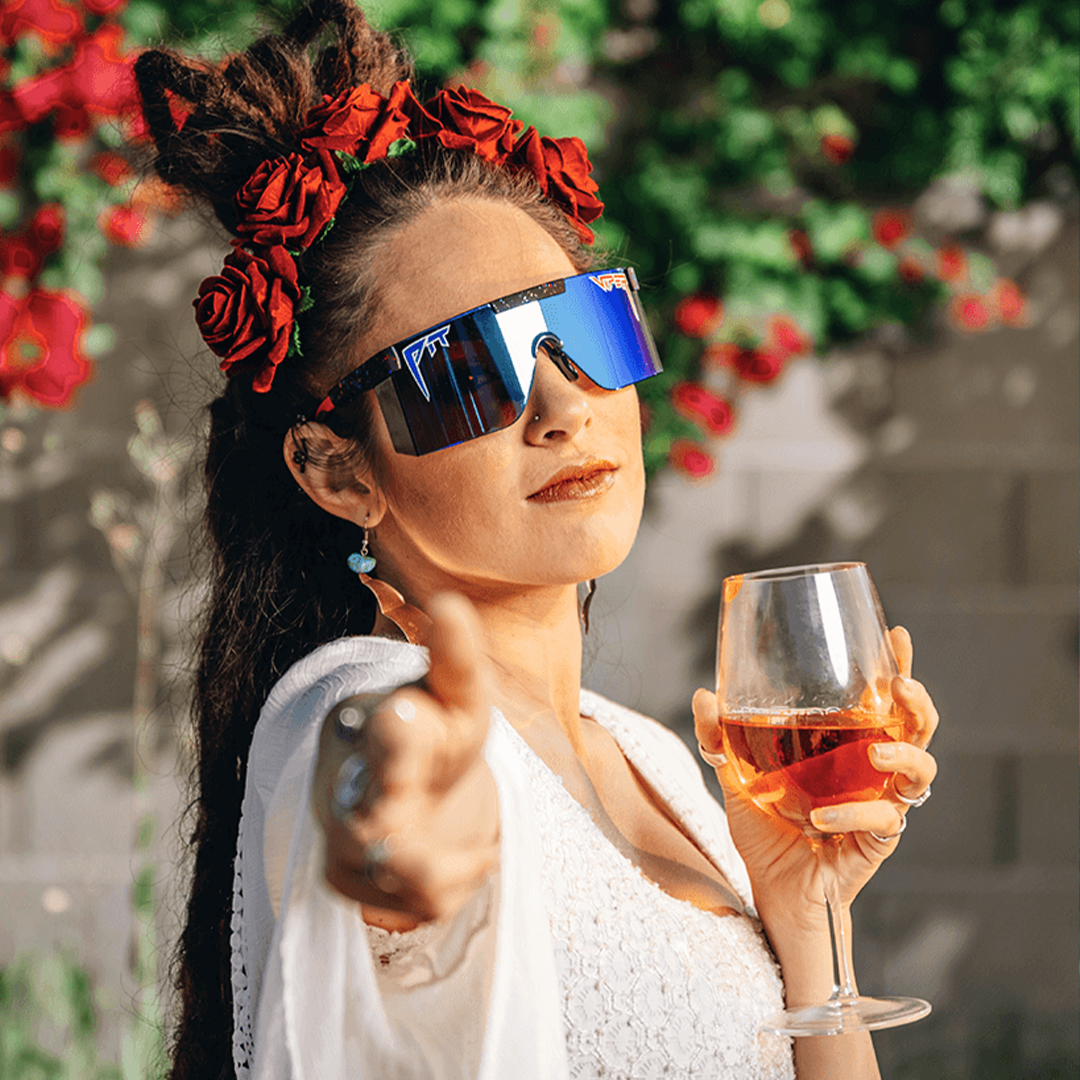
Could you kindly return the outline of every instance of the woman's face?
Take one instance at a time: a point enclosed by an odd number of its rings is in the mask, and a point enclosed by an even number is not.
[[[419,600],[441,589],[504,591],[506,586],[572,584],[609,572],[627,556],[640,522],[644,491],[639,404],[634,387],[608,392],[582,374],[572,382],[541,352],[529,398],[521,417],[508,428],[423,456],[398,454],[376,406],[376,477],[386,510],[368,523],[376,528],[373,550],[380,563],[379,575]],[[382,254],[387,268],[375,324],[360,344],[362,357],[448,318],[515,291],[577,273],[561,246],[527,214],[507,204],[476,200],[439,203],[393,234]],[[557,472],[582,465],[590,475],[582,481],[550,486]]]

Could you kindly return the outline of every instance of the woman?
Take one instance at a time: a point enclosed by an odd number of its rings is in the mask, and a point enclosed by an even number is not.
[[[154,49],[135,66],[161,177],[209,204],[235,239],[224,270],[201,286],[195,315],[229,379],[214,405],[206,470],[214,582],[197,683],[198,754],[194,881],[178,957],[179,1016],[172,1077],[646,1076],[865,1078],[878,1076],[869,1036],[790,1040],[757,1033],[761,1018],[779,1007],[827,998],[833,984],[828,927],[815,860],[798,831],[782,829],[731,794],[727,820],[680,742],[653,722],[582,691],[579,586],[618,566],[635,539],[644,492],[636,382],[659,369],[629,271],[589,272],[590,223],[602,209],[579,141],[542,138],[475,91],[443,92],[422,105],[410,90],[408,61],[346,0],[312,0],[287,29],[217,67]],[[909,738],[873,763],[896,777],[887,799],[841,807],[819,827],[852,833],[841,864],[848,903],[895,847],[907,807],[925,796],[936,767],[925,749],[938,720],[923,687],[904,677],[893,685]],[[715,699],[702,690],[693,699],[698,738],[706,749],[718,744]],[[905,675],[912,655],[906,633],[892,637]]]

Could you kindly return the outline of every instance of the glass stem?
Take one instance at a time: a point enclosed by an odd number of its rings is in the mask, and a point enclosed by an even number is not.
[[[832,1000],[842,1002],[857,997],[849,961],[841,900],[838,862],[843,835],[827,837],[819,848],[819,862],[822,874],[826,901],[831,919],[834,966],[837,982]]]

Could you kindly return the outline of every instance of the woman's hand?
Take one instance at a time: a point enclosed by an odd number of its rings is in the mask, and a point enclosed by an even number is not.
[[[323,723],[313,791],[313,807],[326,837],[325,879],[331,886],[364,906],[365,921],[394,930],[410,929],[421,922],[452,917],[498,863],[498,809],[494,781],[482,754],[491,715],[481,665],[479,621],[469,604],[459,596],[445,594],[432,600],[431,666],[423,688],[412,684],[387,696],[363,695],[340,702]]]
[[[875,744],[870,753],[871,765],[894,776],[882,800],[842,804],[813,812],[812,823],[824,833],[846,833],[839,856],[841,898],[846,907],[896,847],[908,807],[896,794],[916,800],[928,788],[936,773],[936,763],[926,749],[938,725],[938,714],[924,686],[910,678],[912,651],[910,636],[901,626],[890,631],[890,639],[901,674],[893,680],[891,690],[904,724],[903,740],[890,744]],[[799,828],[764,813],[738,791],[728,774],[731,764],[715,768],[725,796],[725,805],[732,837],[748,869],[758,909],[766,923],[773,911],[802,922],[805,929],[826,925],[823,892],[815,854]],[[715,695],[701,689],[694,696],[695,728],[700,745],[709,753],[722,751]]]

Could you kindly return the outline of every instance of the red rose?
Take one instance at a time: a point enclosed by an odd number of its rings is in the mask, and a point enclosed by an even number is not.
[[[0,91],[0,135],[9,131],[17,131],[26,128],[29,123],[23,113],[18,101],[13,92]]]
[[[367,163],[384,158],[393,142],[404,137],[409,126],[409,117],[401,108],[407,104],[420,109],[407,82],[396,83],[388,100],[377,94],[366,83],[343,92],[335,98],[324,96],[321,103],[309,111],[305,128],[300,133],[301,145],[308,150],[343,151]]]
[[[540,136],[531,126],[520,138],[506,162],[509,167],[530,170],[538,181],[543,192],[567,214],[585,243],[591,243],[595,237],[585,224],[598,218],[603,210],[603,203],[595,196],[599,186],[588,176],[592,169],[584,144],[576,137],[556,139]]]
[[[675,323],[680,332],[691,337],[707,337],[719,326],[723,318],[723,307],[720,299],[708,294],[697,294],[683,298],[675,308],[674,319]]]
[[[65,211],[61,204],[51,203],[40,206],[28,224],[28,233],[42,255],[48,255],[59,249],[63,244],[65,227]]]
[[[89,321],[88,311],[70,295],[34,290],[20,301],[0,293],[0,397],[6,397],[18,389],[46,407],[63,407],[69,405],[75,389],[87,381],[92,373],[92,365],[81,350],[81,336]]]
[[[470,149],[486,160],[500,164],[514,149],[515,139],[524,126],[521,121],[511,119],[511,110],[492,101],[479,91],[471,88],[459,87],[441,91],[424,105],[420,113],[415,115],[414,138],[437,137],[443,146],[452,149]]]
[[[274,246],[256,255],[237,245],[226,259],[222,274],[203,280],[194,304],[199,328],[211,350],[222,358],[221,369],[226,372],[235,365],[238,372],[255,372],[253,387],[258,392],[269,391],[277,366],[287,357],[292,339],[296,313],[301,301],[296,265],[284,247]]]
[[[890,210],[880,211],[874,215],[872,228],[874,238],[878,244],[887,249],[893,249],[910,233],[910,218],[908,214],[902,212]]]
[[[235,231],[256,244],[270,246],[281,244],[304,249],[314,242],[333,217],[347,192],[329,151],[321,150],[306,159],[299,153],[263,162],[237,194],[238,222]]]
[[[120,246],[132,248],[138,247],[149,238],[148,219],[139,209],[131,206],[118,205],[107,208],[99,217],[99,228],[109,241]]]
[[[810,339],[790,316],[784,315],[777,315],[770,318],[768,325],[769,339],[783,359],[804,354],[810,350],[812,343]]]
[[[948,282],[958,281],[965,277],[967,272],[967,260],[963,249],[957,245],[951,245],[939,249],[936,254],[936,273],[940,280]]]
[[[81,0],[82,4],[87,10],[96,15],[104,17],[118,12],[127,6],[127,0]]]
[[[849,161],[853,154],[855,146],[853,140],[846,136],[837,134],[829,134],[822,137],[820,144],[823,155],[831,162],[838,165],[842,165]]]
[[[671,389],[671,402],[677,413],[699,424],[712,435],[721,435],[730,430],[734,421],[734,412],[728,402],[699,384],[691,382],[680,382]]]
[[[1008,279],[999,279],[993,293],[994,302],[1002,322],[1009,326],[1026,326],[1028,321],[1028,312],[1026,298],[1016,283]]]
[[[676,440],[669,449],[668,460],[673,467],[693,479],[702,479],[712,474],[715,468],[715,460],[709,453],[696,444],[688,440]]]
[[[749,382],[766,383],[774,381],[782,371],[785,359],[777,350],[760,347],[754,348],[741,348],[734,361],[735,368],[741,378]]]
[[[74,108],[60,102],[53,111],[53,129],[54,135],[58,141],[78,142],[88,135],[92,126],[92,119],[88,110],[84,108]]]

